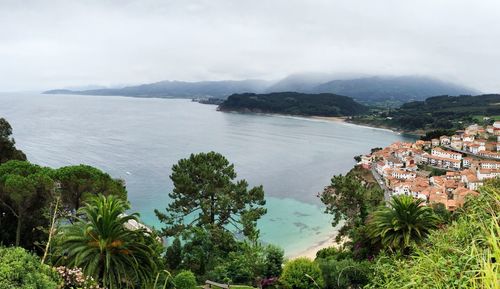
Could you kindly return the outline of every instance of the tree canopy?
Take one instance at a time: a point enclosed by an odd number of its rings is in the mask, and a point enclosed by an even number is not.
[[[38,226],[46,226],[48,219],[44,211],[48,204],[51,200],[55,191],[54,181],[51,177],[51,169],[38,166],[25,161],[12,160],[0,165],[0,230],[2,234],[2,240],[7,244],[11,242],[17,246],[22,245],[24,247],[31,248],[42,232],[36,230]],[[10,229],[15,224],[15,230]],[[14,236],[11,232],[15,232]]]
[[[350,97],[328,93],[311,94],[292,92],[275,92],[277,93],[261,94],[247,93],[230,95],[227,100],[220,105],[219,109],[225,111],[246,111],[270,113],[278,113],[294,115],[315,116],[344,116],[357,115],[368,111],[367,107],[355,101]]]
[[[80,208],[89,197],[101,194],[106,196],[110,195],[114,195],[124,200],[127,200],[127,193],[123,181],[114,179],[108,174],[94,167],[81,164],[82,165],[67,166],[54,170],[53,178],[57,180],[60,186],[59,190],[61,194],[63,204],[66,210],[74,213]]]
[[[344,176],[340,175],[334,176],[331,180],[330,186],[327,186],[319,196],[321,200],[325,205],[325,213],[333,215],[332,225],[336,226],[342,221],[346,221],[339,231],[339,237],[348,234],[350,230],[356,226],[364,223],[371,209],[379,205],[383,199],[383,194],[380,188],[371,185],[363,181],[352,172]]]
[[[244,180],[236,180],[237,175],[232,164],[221,154],[213,152],[205,153],[191,154],[189,158],[180,160],[172,168],[172,173],[170,177],[174,185],[174,189],[169,195],[172,201],[167,207],[165,213],[155,210],[156,215],[166,226],[163,230],[164,236],[174,236],[194,227],[211,228],[218,228],[224,230],[229,230],[243,233],[246,237],[257,237],[256,221],[266,213],[263,186],[248,188],[248,183]]]
[[[0,164],[1,164],[10,160],[26,160],[26,155],[20,150],[16,149],[15,145],[15,141],[12,137],[12,128],[10,124],[4,118],[0,118]]]

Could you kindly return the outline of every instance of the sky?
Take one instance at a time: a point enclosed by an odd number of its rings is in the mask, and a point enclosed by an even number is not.
[[[301,0],[111,0],[0,0],[0,91],[41,90],[89,85],[120,86],[167,80],[191,81],[253,78],[275,80],[293,73],[315,72],[334,73],[356,73],[372,75],[417,75],[430,76],[459,83],[486,92],[500,92],[500,0]]]

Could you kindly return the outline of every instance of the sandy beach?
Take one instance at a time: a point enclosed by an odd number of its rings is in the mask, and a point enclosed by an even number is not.
[[[346,240],[344,239],[339,242],[336,242],[335,237],[336,239],[336,235],[332,235],[327,239],[319,242],[310,247],[303,251],[293,255],[289,256],[290,259],[294,259],[298,258],[303,257],[309,258],[314,260],[316,257],[316,253],[322,249],[330,247],[335,247],[339,248],[340,247],[344,244]]]
[[[344,122],[346,121],[347,117],[334,117],[318,116],[312,116],[311,118],[315,119],[331,121],[340,122]]]

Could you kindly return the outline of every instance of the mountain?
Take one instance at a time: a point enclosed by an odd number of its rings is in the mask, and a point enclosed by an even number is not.
[[[266,93],[277,92],[281,92],[290,91],[307,93],[313,90],[313,88],[321,84],[332,80],[333,79],[338,79],[337,77],[331,74],[319,73],[303,73],[299,74],[292,74],[278,81],[266,88]]]
[[[311,116],[346,116],[357,115],[368,111],[367,107],[354,101],[352,98],[344,96],[327,93],[317,94],[309,94],[293,92],[279,92],[281,93],[257,94],[252,93],[238,94],[234,94],[230,96],[219,106],[219,110],[224,111],[254,112],[265,113],[275,113],[292,115]]]
[[[135,86],[131,86],[114,89],[104,89],[82,90],[77,91],[71,90],[50,90],[43,93],[49,94],[68,94],[91,95],[112,95],[123,96],[146,97],[184,97],[188,98],[199,97],[212,97],[225,98],[229,95],[236,93],[253,92],[259,93],[269,86],[269,82],[262,80],[242,80],[240,81],[210,81],[194,82],[172,81],[163,81],[154,83]]]
[[[310,90],[315,93],[326,92],[348,95],[359,101],[365,102],[392,101],[406,102],[417,100],[423,100],[428,97],[440,95],[468,95],[477,94],[478,91],[459,85],[427,77],[411,76],[385,77],[375,76],[355,79],[341,80],[334,80],[318,85]]]
[[[386,103],[397,105],[410,101],[419,100],[438,95],[467,95],[478,94],[479,92],[463,86],[427,77],[407,76],[390,77],[386,76],[373,76],[369,77],[351,74],[334,74],[308,73],[306,74],[294,74],[275,82],[261,80],[219,81],[186,82],[182,81],[164,81],[148,84],[118,88],[82,90],[74,90],[62,89],[46,91],[47,94],[111,95],[142,97],[180,97],[185,98],[212,97],[225,99],[229,95],[239,93],[257,93],[290,92],[310,93],[314,94],[323,93],[330,93],[350,96],[356,100],[367,104]]]

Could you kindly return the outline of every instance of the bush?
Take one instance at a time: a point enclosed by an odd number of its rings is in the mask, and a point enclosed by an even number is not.
[[[327,259],[318,259],[317,261],[322,272],[325,283],[325,288],[330,289],[354,289],[361,288],[369,282],[369,277],[372,271],[370,262],[366,261],[362,261],[358,262],[350,258],[342,259],[329,258]]]
[[[57,289],[102,289],[96,281],[92,278],[84,275],[81,268],[72,268],[72,269],[62,266],[56,268],[56,270],[60,276],[63,281],[63,285]]]
[[[0,247],[0,288],[5,289],[51,289],[56,288],[62,283],[55,270],[48,266],[41,263],[39,258],[23,249],[18,247],[6,248]]]
[[[307,258],[297,258],[297,259],[290,261],[286,263],[281,276],[280,280],[286,289],[305,289],[322,288],[323,284],[323,280],[321,271],[317,263],[314,262]]]
[[[258,243],[240,242],[238,246],[237,250],[228,254],[226,258],[220,258],[217,266],[208,272],[206,277],[211,280],[224,283],[242,284],[249,285],[258,285],[262,280],[271,279],[275,279],[280,276],[284,253],[282,249],[273,245],[264,246]]]
[[[341,248],[337,248],[332,246],[332,247],[323,248],[316,253],[316,258],[319,259],[327,259],[332,258],[338,260],[349,258],[353,255],[350,251]]]
[[[190,271],[182,271],[176,275],[173,280],[174,285],[175,283],[176,289],[195,289],[197,286],[196,278],[194,274]]]
[[[267,278],[276,277],[280,276],[282,272],[282,266],[284,257],[284,253],[283,249],[273,245],[269,245],[266,249],[265,272],[265,274]]]

